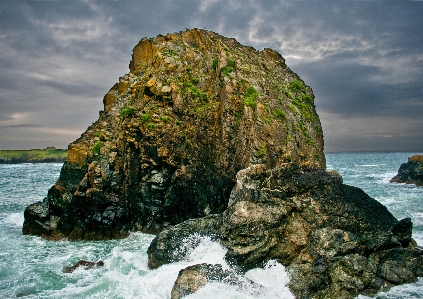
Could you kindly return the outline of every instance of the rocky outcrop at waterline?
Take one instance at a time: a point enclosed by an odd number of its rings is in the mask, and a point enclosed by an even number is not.
[[[221,242],[228,250],[225,260],[242,273],[252,268],[261,267],[270,260],[276,260],[286,267],[291,276],[290,288],[297,298],[353,298],[360,294],[371,295],[399,284],[415,282],[419,276],[423,276],[423,256],[412,237],[412,224],[409,218],[399,221],[381,204],[358,188],[343,184],[341,176],[335,172],[301,167],[291,164],[269,169],[264,165],[254,165],[239,172],[237,176],[237,182],[231,194],[227,209],[221,214],[184,222],[157,235],[148,250],[150,268],[156,268],[163,264],[185,259],[183,247],[189,235],[194,233],[198,236],[211,236]]]
[[[70,147],[58,181],[51,188],[44,200],[30,205],[25,210],[24,234],[35,234],[54,240],[65,238],[76,240],[123,238],[133,231],[159,233],[148,249],[149,267],[154,268],[183,259],[187,251],[186,241],[193,245],[199,242],[198,236],[208,236],[222,243],[228,250],[226,259],[239,273],[263,265],[270,260],[275,260],[287,267],[291,276],[290,288],[297,298],[352,298],[359,294],[371,294],[398,284],[415,281],[416,277],[423,275],[422,256],[411,236],[412,226],[410,219],[398,221],[379,203],[357,188],[345,185],[338,173],[325,171],[322,129],[315,110],[312,89],[287,67],[281,54],[269,49],[259,51],[209,31],[196,29],[143,40],[134,48],[129,73],[123,76],[104,97],[104,109],[97,120]],[[174,293],[180,297],[198,288],[211,279],[209,272],[218,273],[222,279],[233,272],[224,272],[219,265],[200,265],[182,272]],[[202,280],[192,287],[192,278]]]
[[[415,155],[408,158],[408,162],[401,164],[398,170],[398,174],[392,178],[390,182],[413,184],[420,186],[423,186],[423,155]]]
[[[226,208],[237,171],[256,164],[265,164],[271,168],[291,161],[312,167],[325,168],[321,123],[315,111],[313,91],[294,73],[287,67],[282,56],[271,48],[260,51],[240,45],[235,39],[226,38],[209,31],[195,29],[149,39],[144,38],[134,47],[129,73],[123,76],[104,97],[104,108],[98,120],[85,131],[79,139],[69,145],[69,151],[58,180],[43,201],[29,205],[25,211],[24,233],[40,235],[49,239],[67,238],[72,240],[117,238],[127,236],[129,231],[157,232],[169,225],[175,225],[185,220],[223,212]]]
[[[64,273],[71,273],[80,268],[85,270],[95,268],[104,266],[104,262],[101,260],[97,262],[93,262],[84,260],[80,260],[75,264],[71,266],[65,267],[63,270]]]

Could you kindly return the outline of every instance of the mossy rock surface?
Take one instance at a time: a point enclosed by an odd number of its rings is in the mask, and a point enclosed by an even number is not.
[[[38,232],[49,239],[106,239],[126,236],[129,231],[159,232],[163,227],[177,224],[185,220],[222,212],[226,207],[238,171],[256,164],[264,164],[270,168],[292,162],[316,168],[325,168],[322,128],[315,110],[313,92],[298,76],[287,67],[283,58],[278,52],[267,48],[261,51],[239,44],[235,39],[227,38],[206,30],[194,29],[148,39],[144,38],[134,47],[129,73],[120,78],[104,97],[104,109],[97,120],[76,141],[69,145],[69,153],[58,180],[50,190],[42,205],[47,211],[42,212],[43,219],[36,222],[36,209],[31,205],[34,210],[24,224],[24,233]]]

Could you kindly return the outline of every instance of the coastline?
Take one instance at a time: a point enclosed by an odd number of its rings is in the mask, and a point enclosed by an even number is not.
[[[68,151],[64,149],[57,149],[53,147],[43,149],[19,150],[0,150],[0,164],[9,164],[32,163],[62,163],[65,161]]]

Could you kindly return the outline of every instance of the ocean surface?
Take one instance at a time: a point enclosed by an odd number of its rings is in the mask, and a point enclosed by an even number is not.
[[[207,238],[203,238],[198,247],[192,248],[184,261],[161,267],[155,270],[148,270],[146,250],[154,236],[140,233],[134,233],[122,240],[87,242],[70,242],[65,240],[57,242],[47,241],[35,236],[23,236],[21,231],[24,218],[23,213],[26,206],[45,197],[48,190],[57,180],[62,164],[30,164],[0,165],[0,298],[129,298],[170,298],[170,293],[179,270],[189,265],[205,262],[222,264],[228,267],[224,261],[225,248]],[[390,184],[389,180],[395,175],[401,163],[406,162],[408,157],[417,153],[337,153],[327,155],[327,168],[337,170],[343,177],[344,183],[359,187],[386,206],[397,219],[411,217],[414,225],[413,236],[419,245],[423,245],[423,187],[401,184]],[[223,283],[211,283],[186,298],[295,298],[286,286],[289,281],[289,277],[283,266],[272,260],[264,269],[253,269],[244,275],[265,287],[259,294],[256,290],[245,288],[240,289]],[[418,282],[393,288],[390,292],[377,294],[374,298],[423,298],[423,278]],[[78,269],[72,273],[64,273],[62,268],[74,265],[78,260],[103,261],[106,266],[88,270]],[[368,297],[358,296],[362,299]]]

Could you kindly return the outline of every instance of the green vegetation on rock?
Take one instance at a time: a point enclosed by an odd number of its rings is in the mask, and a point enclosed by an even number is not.
[[[292,103],[300,110],[301,114],[304,118],[306,120],[312,122],[310,121],[314,121],[315,117],[315,115],[310,105],[302,102],[302,101],[295,99],[296,100],[292,100]]]
[[[246,106],[255,107],[257,104],[255,100],[258,98],[259,94],[257,90],[252,86],[249,86],[247,90],[244,95],[244,103]]]
[[[100,153],[100,151],[104,144],[102,144],[104,143],[98,140],[93,146],[92,148],[92,152],[96,155],[99,155]]]
[[[295,80],[291,82],[289,86],[292,91],[296,92],[301,91],[299,92],[303,92],[305,91],[305,87],[303,83],[302,82],[298,80]]]
[[[141,117],[141,123],[147,123],[150,119],[150,113],[144,113]]]
[[[257,158],[261,158],[265,156],[266,154],[266,148],[265,150],[264,146],[260,148],[255,154],[255,155]]]
[[[215,56],[215,58],[213,58],[212,67],[214,71],[216,71],[218,66],[218,60]]]
[[[129,107],[126,107],[122,108],[119,114],[120,118],[123,119],[135,116],[136,112],[135,108],[131,107],[127,106]]]
[[[227,65],[221,68],[221,71],[224,76],[229,77],[230,75],[230,73],[234,72],[236,68],[235,61],[230,59],[227,61]]]
[[[280,121],[282,120],[286,120],[287,119],[286,115],[283,110],[279,109],[281,108],[276,108],[272,113],[274,117]]]

